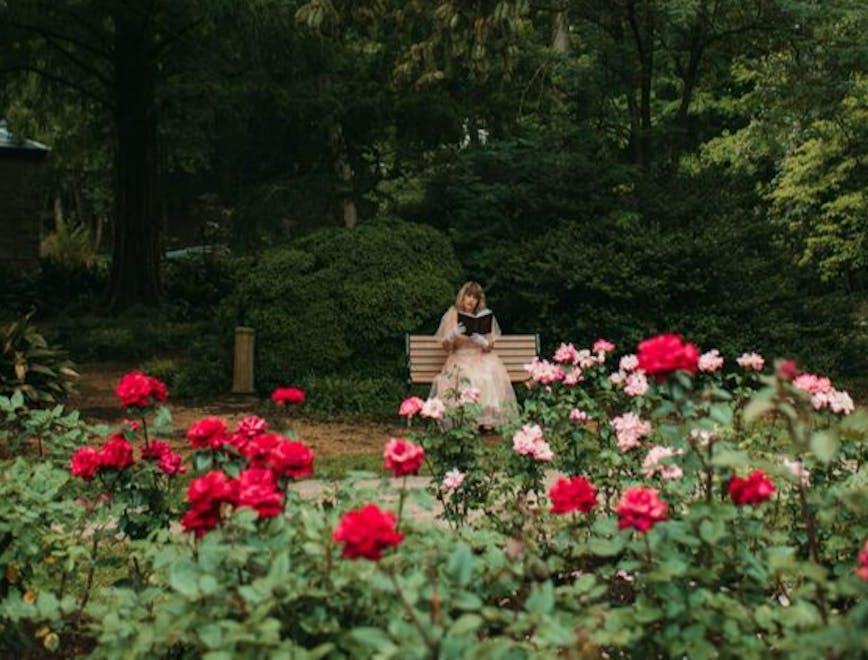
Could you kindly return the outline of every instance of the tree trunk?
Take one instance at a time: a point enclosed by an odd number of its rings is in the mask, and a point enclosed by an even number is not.
[[[567,54],[569,51],[569,21],[566,3],[563,3],[559,9],[555,12],[552,37],[552,47],[554,51],[560,54]]]
[[[135,2],[136,7],[127,9],[121,4],[114,14],[115,28],[114,73],[115,90],[116,151],[115,158],[116,188],[113,255],[108,294],[110,307],[116,310],[137,304],[152,305],[159,301],[161,293],[159,273],[159,220],[156,203],[157,159],[156,132],[155,65],[148,30],[149,13],[143,2]]]
[[[350,164],[346,145],[340,124],[335,124],[329,131],[335,170],[341,182],[341,212],[343,224],[347,228],[352,228],[358,223],[358,212],[353,193],[354,187],[354,173]]]

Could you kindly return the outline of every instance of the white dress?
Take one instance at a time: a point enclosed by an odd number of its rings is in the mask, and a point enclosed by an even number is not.
[[[517,407],[515,394],[506,368],[495,352],[485,350],[462,335],[448,341],[445,336],[459,323],[455,306],[449,308],[443,316],[436,336],[450,353],[442,370],[432,384],[431,395],[441,398],[447,404],[456,404],[461,388],[470,387],[479,390],[479,403],[482,409],[478,422],[482,426],[497,426],[503,423],[516,412]],[[492,322],[492,332],[485,336],[492,348],[501,334],[496,318]]]

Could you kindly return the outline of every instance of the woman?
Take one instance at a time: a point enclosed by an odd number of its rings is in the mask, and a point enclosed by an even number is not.
[[[441,373],[436,377],[430,394],[454,405],[462,398],[461,393],[465,392],[464,400],[475,398],[478,391],[478,402],[482,410],[478,422],[481,426],[490,428],[504,423],[516,409],[516,399],[507,370],[497,355],[492,352],[497,338],[501,333],[496,320],[492,314],[491,331],[485,334],[472,333],[468,336],[465,325],[459,322],[459,310],[473,318],[492,313],[486,307],[484,290],[478,283],[471,281],[463,284],[457,295],[455,305],[449,308],[443,316],[436,336],[449,354]]]

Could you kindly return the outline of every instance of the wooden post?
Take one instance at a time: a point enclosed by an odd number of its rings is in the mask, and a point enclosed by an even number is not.
[[[233,381],[232,392],[236,394],[254,394],[254,347],[255,333],[253,328],[247,327],[236,327],[235,332],[234,358]]]

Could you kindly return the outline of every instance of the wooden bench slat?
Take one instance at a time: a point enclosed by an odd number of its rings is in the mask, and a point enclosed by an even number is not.
[[[429,335],[409,335],[407,339],[408,353],[408,363],[411,382],[423,384],[432,383],[440,373],[449,355],[436,337]],[[505,335],[499,338],[493,352],[502,360],[512,383],[525,382],[529,377],[523,366],[529,362],[537,355],[537,335],[528,335]]]

